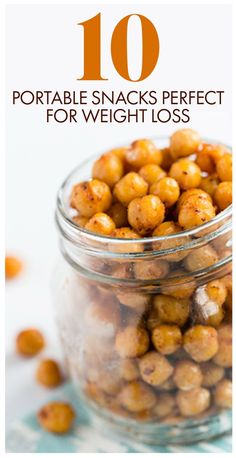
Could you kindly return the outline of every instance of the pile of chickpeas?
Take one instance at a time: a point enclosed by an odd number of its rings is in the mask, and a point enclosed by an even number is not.
[[[164,237],[157,240],[153,239],[152,247],[155,252],[171,247],[177,249],[164,258],[145,259],[128,262],[120,260],[110,265],[104,262],[106,275],[116,278],[150,282],[144,290],[119,284],[106,286],[89,280],[83,284],[88,299],[83,317],[86,330],[84,345],[83,363],[76,369],[86,395],[94,403],[116,414],[138,420],[176,423],[187,418],[200,418],[231,407],[232,399],[231,369],[232,363],[232,329],[231,322],[232,300],[232,280],[230,274],[219,275],[207,282],[199,284],[194,273],[215,265],[221,257],[224,242],[213,241],[193,250],[177,250],[181,242],[181,237],[168,241],[168,236],[180,233],[208,222],[232,203],[232,153],[223,145],[204,143],[196,131],[183,129],[172,134],[168,148],[159,149],[151,140],[136,140],[128,147],[114,149],[102,155],[93,165],[91,179],[74,185],[70,198],[70,205],[73,210],[73,222],[88,231],[108,237],[108,251],[113,238],[126,239],[137,239],[137,243],[114,245],[113,249],[120,253],[145,251],[145,237]],[[166,286],[153,287],[152,281],[167,279],[176,280]],[[189,280],[179,280],[184,272]]]

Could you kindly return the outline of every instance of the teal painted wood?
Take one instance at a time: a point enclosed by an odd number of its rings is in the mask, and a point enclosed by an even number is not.
[[[72,387],[69,383],[61,389],[56,399],[71,402],[78,413],[73,430],[68,434],[60,437],[46,432],[40,428],[34,412],[22,420],[15,422],[6,434],[6,451],[9,453],[45,453],[64,453],[89,452],[106,453],[110,452],[119,453],[157,453],[209,453],[232,452],[232,440],[231,435],[226,435],[211,441],[203,442],[186,446],[168,446],[170,447],[153,446],[137,443],[127,439],[114,437],[110,434],[98,432],[91,427],[88,414],[85,408],[75,395]]]

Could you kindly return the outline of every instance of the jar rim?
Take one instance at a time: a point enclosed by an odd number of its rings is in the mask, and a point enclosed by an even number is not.
[[[86,166],[102,154],[103,153],[97,153],[84,160],[70,172],[61,185],[57,194],[57,199],[56,222],[59,229],[62,234],[65,235],[65,226],[63,231],[62,228],[62,224],[66,225],[68,230],[72,230],[75,237],[74,243],[76,243],[76,238],[81,236],[84,244],[86,238],[89,243],[100,244],[101,247],[104,244],[110,244],[117,245],[121,244],[130,246],[135,245],[152,244],[152,243],[182,239],[188,240],[190,236],[195,236],[197,240],[201,241],[205,240],[205,235],[197,237],[199,233],[207,231],[207,235],[210,229],[216,224],[227,222],[228,218],[232,216],[232,204],[218,214],[210,220],[198,226],[172,234],[161,236],[141,237],[137,239],[122,238],[114,237],[93,233],[75,223],[66,210],[63,198],[67,184]],[[227,148],[232,151],[232,149],[229,145],[206,138],[202,138],[204,142],[224,145]],[[151,137],[151,141],[166,141],[169,137],[165,136]],[[122,253],[123,256],[128,254],[129,256],[130,253]],[[175,248],[179,249],[180,245]],[[140,249],[137,253],[141,253]],[[133,255],[136,253],[131,253]]]

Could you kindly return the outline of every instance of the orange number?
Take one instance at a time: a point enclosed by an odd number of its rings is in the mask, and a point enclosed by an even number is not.
[[[82,78],[77,78],[80,80],[106,80],[106,78],[102,78],[101,73],[101,15],[100,13],[92,18],[82,23],[78,24],[84,27],[84,74]]]

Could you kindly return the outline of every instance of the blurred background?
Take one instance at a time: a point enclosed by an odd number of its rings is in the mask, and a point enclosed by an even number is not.
[[[54,222],[54,215],[57,190],[66,176],[76,165],[89,156],[142,137],[167,135],[184,125],[171,123],[166,124],[136,123],[86,125],[85,123],[69,124],[46,123],[46,106],[12,104],[12,91],[37,90],[102,90],[106,91],[153,90],[225,90],[222,105],[211,107],[201,105],[191,109],[191,123],[186,126],[196,129],[204,136],[231,144],[231,31],[229,26],[231,13],[230,7],[221,5],[190,5],[134,6],[116,5],[110,6],[36,5],[7,6],[7,150],[6,205],[7,211],[6,244],[8,253],[18,256],[24,262],[24,269],[17,279],[7,282],[6,293],[6,365],[7,379],[6,388],[7,426],[16,419],[41,405],[48,396],[48,392],[33,382],[32,375],[37,365],[37,359],[24,361],[15,354],[15,336],[22,328],[37,327],[44,333],[48,343],[44,355],[61,359],[53,317],[51,286],[54,270],[59,256],[58,237]],[[109,55],[110,39],[114,27],[121,18],[132,13],[140,13],[148,17],[157,26],[160,42],[160,57],[156,69],[148,79],[140,83],[129,83],[118,76],[114,69]],[[99,82],[83,82],[75,80],[82,74],[82,28],[76,25],[98,14],[102,12],[102,59],[103,73],[110,80]],[[130,65],[136,66],[135,57],[140,53],[141,43],[134,39],[134,33],[129,34]]]

